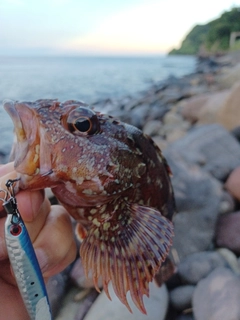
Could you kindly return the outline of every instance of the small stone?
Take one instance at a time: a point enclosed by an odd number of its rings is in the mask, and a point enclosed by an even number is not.
[[[240,201],[240,166],[238,166],[231,172],[225,184],[226,191],[227,189],[229,193],[238,200]]]
[[[216,269],[212,272],[204,279],[200,281],[197,285],[193,295],[193,311],[195,320],[218,320],[222,319],[227,320],[236,320],[240,319],[240,278],[236,275],[230,270],[226,268],[221,268]]]
[[[240,270],[237,257],[236,256],[233,252],[225,248],[219,248],[221,249],[217,249],[217,253],[218,251],[223,257],[227,263],[228,265],[231,269],[233,271],[237,274],[240,274]]]
[[[233,86],[230,93],[225,101],[223,106],[220,111],[218,115],[218,122],[222,124],[226,129],[231,130],[240,125],[240,110],[239,106],[240,94],[240,83],[238,80]]]
[[[160,149],[161,150],[162,150],[166,149],[167,145],[167,141],[160,136],[153,136],[152,138],[155,143]]]
[[[92,306],[90,310],[84,319],[85,320],[123,320],[164,320],[167,312],[168,304],[168,293],[165,285],[162,285],[159,289],[154,283],[150,283],[150,294],[149,298],[144,296],[144,303],[147,311],[147,315],[141,313],[136,307],[133,303],[131,299],[129,294],[127,295],[129,304],[133,312],[134,313],[130,313],[129,311],[116,296],[111,285],[109,287],[109,291],[112,301],[109,300],[103,291]]]
[[[162,122],[157,120],[151,120],[149,121],[144,125],[143,130],[144,133],[150,136],[154,136],[158,135],[160,131],[162,126],[163,126]]]
[[[170,292],[170,296],[169,296],[171,304],[176,310],[181,311],[182,311],[191,307],[191,303],[193,294],[195,287],[196,286],[190,285],[183,285],[185,286],[180,286],[174,289]]]
[[[210,95],[211,94],[203,94],[201,95],[192,97],[188,99],[183,100],[181,103],[181,113],[183,117],[192,123],[194,123],[198,121],[199,119],[199,113],[201,109],[208,99],[209,99]]]
[[[224,214],[233,212],[235,208],[235,202],[232,196],[229,192],[223,190],[220,206],[219,211],[220,214]]]
[[[199,112],[198,119],[198,123],[202,124],[206,124],[217,123],[218,121],[218,117],[219,113],[223,107],[224,103],[224,102],[227,98],[229,94],[229,90],[226,90],[215,93],[211,94],[211,95],[202,107],[200,111]]]
[[[172,142],[173,142],[185,136],[186,134],[186,130],[181,128],[178,128],[178,127],[170,133],[168,134],[167,138],[167,142],[171,143]]]
[[[95,288],[91,274],[91,272],[90,272],[88,277],[86,277],[82,263],[81,258],[78,258],[74,264],[70,274],[70,277],[75,284],[79,287],[88,289],[89,288]],[[100,289],[102,287],[102,283],[100,279],[99,278],[98,285]]]
[[[190,314],[182,314],[177,316],[175,320],[194,320],[193,316],[190,312]]]
[[[51,307],[52,314],[55,316],[58,312],[60,308],[62,299],[63,299],[65,293],[67,278],[67,277],[64,270],[63,272],[58,274],[54,276],[49,279],[46,286],[48,294]]]
[[[175,111],[173,112],[169,111],[171,112],[166,113],[163,119],[163,123],[166,124],[170,125],[170,124],[175,126],[180,125],[183,121],[183,119],[181,115],[176,113]]]
[[[220,215],[217,222],[216,231],[216,239],[215,239],[217,247],[222,247],[227,248],[237,254],[240,254],[240,239],[239,235],[240,225],[240,211],[236,212],[223,215]]]
[[[178,273],[181,277],[182,281],[191,284],[196,284],[203,278],[204,278],[211,272],[216,268],[221,266],[225,266],[228,264],[227,263],[220,253],[219,253],[215,251],[211,252],[205,251],[206,252],[202,252],[194,253],[185,258],[179,265],[178,268]]]
[[[175,152],[188,164],[196,164],[219,180],[224,181],[234,168],[240,165],[240,144],[228,131],[218,124],[213,124],[209,125],[205,125],[197,126],[190,130],[187,135],[173,143],[169,147],[169,152]]]
[[[187,165],[182,159],[179,154],[174,151],[169,152],[169,148],[166,148],[163,153],[165,155],[173,174],[172,182],[178,211],[174,218],[174,228],[175,236],[173,240],[173,247],[176,251],[180,261],[190,254],[196,252],[209,250],[212,245],[212,241],[214,237],[215,226],[217,218],[219,214],[220,205],[222,197],[222,185],[215,179],[195,165]]]
[[[220,86],[221,89],[230,88],[237,82],[240,81],[240,63],[236,64],[233,69],[231,66],[230,68],[225,68],[224,71],[220,77],[219,78],[218,82]]]

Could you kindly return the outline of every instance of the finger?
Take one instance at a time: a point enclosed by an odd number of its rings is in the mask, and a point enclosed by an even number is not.
[[[16,179],[17,175],[16,171],[13,170],[13,167],[11,163],[10,164],[4,165],[0,168],[0,197],[2,199],[6,198],[5,197],[5,193],[2,191],[1,190],[7,190],[6,183],[9,179]],[[0,201],[0,212],[3,209],[2,204],[4,202]]]
[[[25,223],[27,229],[31,239],[33,241],[36,239],[46,221],[48,213],[50,212],[50,203],[48,199],[44,197],[44,193],[41,191],[32,191],[34,192],[22,191],[17,197],[19,211]],[[7,259],[8,255],[7,254],[7,250],[5,240],[5,224],[6,218],[1,218],[0,221],[0,260]],[[31,221],[30,223],[25,220]]]
[[[6,174],[11,172],[14,171],[14,164],[13,162],[9,162],[9,163],[2,165],[0,165],[0,176],[6,175]]]
[[[50,205],[49,201],[45,198],[44,190],[32,191],[28,190],[24,190],[19,192],[16,197],[17,201],[18,209],[21,215],[21,216],[26,223],[31,222],[32,222],[37,218],[39,214],[42,214],[47,208],[47,204],[49,207],[48,213],[50,210]],[[43,208],[40,207],[43,206]]]
[[[38,209],[33,215],[34,215],[34,219],[29,222],[25,220],[25,224],[32,242],[34,242],[37,237],[46,223],[48,214],[50,213],[51,207],[49,200],[46,198],[44,198],[44,200]],[[24,217],[25,213],[23,210],[19,213],[23,212],[22,213],[21,215]]]
[[[74,238],[72,226],[69,214],[66,211],[62,206],[57,205],[51,207],[51,211],[47,218],[46,223],[43,228],[34,242],[34,245],[39,262],[40,266],[45,277],[49,277],[60,272],[64,269],[75,259],[76,255],[76,244]]]

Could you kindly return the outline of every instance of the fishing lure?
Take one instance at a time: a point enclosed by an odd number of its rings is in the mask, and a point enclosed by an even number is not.
[[[3,205],[8,215],[5,224],[5,239],[10,262],[18,285],[18,287],[31,320],[50,320],[52,319],[49,301],[43,278],[28,232],[19,212],[16,199],[14,192],[13,185],[17,180],[8,180],[6,184],[8,191],[5,191],[5,198],[0,200],[3,200]]]

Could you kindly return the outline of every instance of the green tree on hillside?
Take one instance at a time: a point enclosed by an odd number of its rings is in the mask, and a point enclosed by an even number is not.
[[[209,52],[225,51],[229,49],[229,44],[230,36],[231,32],[240,31],[240,7],[234,7],[231,11],[225,12],[218,18],[204,25],[196,25],[190,32],[183,41],[179,49],[173,49],[169,54],[197,54],[201,46],[204,46]]]

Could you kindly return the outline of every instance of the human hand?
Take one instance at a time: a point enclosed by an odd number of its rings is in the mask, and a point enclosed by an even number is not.
[[[45,280],[54,275],[60,272],[72,262],[76,255],[76,245],[74,240],[70,217],[64,208],[58,205],[51,206],[49,201],[44,195],[44,191],[31,191],[27,190],[18,192],[16,197],[20,214],[27,228],[31,239]],[[0,320],[12,319],[17,320],[25,320],[29,318],[16,284],[16,282],[10,268],[5,241],[4,231],[4,227],[6,216],[2,206],[2,202],[0,200]],[[16,173],[14,170],[13,163],[9,163],[0,167],[0,188],[3,189],[7,180],[16,178]],[[0,197],[4,195],[0,193]]]

